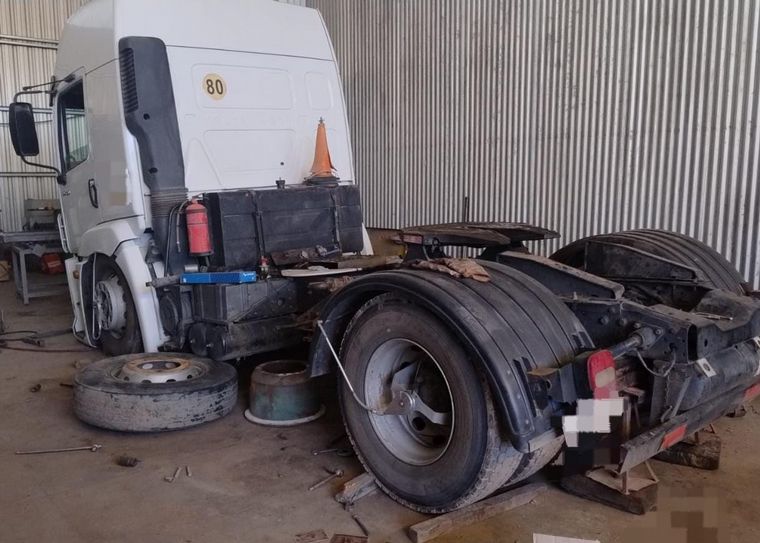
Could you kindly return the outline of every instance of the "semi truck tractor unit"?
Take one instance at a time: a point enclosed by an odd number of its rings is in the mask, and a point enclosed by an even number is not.
[[[34,165],[39,147],[29,95],[45,96],[55,113],[57,165],[37,164],[56,170],[62,210],[59,223],[77,338],[111,356],[147,352],[189,353],[221,363],[285,348],[305,346],[312,377],[335,373],[346,430],[363,465],[391,497],[420,511],[440,512],[459,508],[530,476],[557,456],[564,444],[562,418],[579,413],[580,401],[619,402],[625,414],[613,417],[610,432],[583,436],[575,449],[606,447],[617,472],[624,473],[760,393],[760,300],[731,264],[707,245],[674,232],[639,230],[599,235],[572,242],[548,258],[527,250],[560,234],[531,224],[503,222],[474,222],[413,226],[389,234],[398,254],[375,254],[364,224],[338,67],[322,17],[314,10],[262,0],[162,0],[92,0],[69,19],[60,42],[55,73],[50,82],[22,90],[10,108],[10,129],[17,154]],[[156,384],[133,368],[120,385],[120,394],[140,394]],[[199,373],[189,370],[176,385],[187,391]]]

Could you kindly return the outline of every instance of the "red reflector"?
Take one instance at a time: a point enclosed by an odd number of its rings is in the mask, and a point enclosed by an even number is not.
[[[666,449],[674,445],[679,442],[685,437],[686,433],[686,424],[679,426],[667,433],[663,438],[661,445],[661,450]]]
[[[587,368],[589,384],[594,394],[594,398],[598,399],[613,398],[618,397],[617,390],[616,371],[614,358],[611,352],[607,350],[601,350],[590,355],[587,361]]]
[[[760,382],[751,387],[745,392],[744,399],[745,402],[749,401],[760,395]]]

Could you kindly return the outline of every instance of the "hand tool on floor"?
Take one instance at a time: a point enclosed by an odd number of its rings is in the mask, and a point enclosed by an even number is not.
[[[50,453],[71,452],[74,451],[87,451],[96,452],[103,446],[99,444],[93,444],[93,445],[77,447],[66,448],[52,449],[43,450],[21,451],[16,451],[15,454],[18,455],[43,454]]]
[[[353,509],[354,504],[352,502],[348,502],[343,504],[344,506],[344,510],[348,512],[351,516],[351,517],[363,533],[364,537],[369,537],[369,530],[358,516]]]
[[[369,531],[364,524],[357,515],[352,513],[351,516],[352,518],[359,527],[363,533],[365,537],[369,537],[370,534]]]
[[[309,486],[309,491],[312,491],[322,486],[331,480],[337,478],[341,477],[345,474],[342,469],[338,469],[334,470],[326,470],[330,475],[314,484],[310,488]]]
[[[354,455],[353,449],[346,447],[334,447],[318,450],[316,449],[312,450],[312,455],[317,456],[323,454],[331,453],[335,453],[341,457],[348,457]]]
[[[175,471],[172,476],[165,476],[164,479],[167,482],[172,483],[179,475],[181,471],[181,467],[177,467]]]

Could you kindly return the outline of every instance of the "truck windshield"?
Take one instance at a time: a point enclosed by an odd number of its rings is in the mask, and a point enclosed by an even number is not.
[[[83,90],[83,84],[81,80],[64,89],[59,97],[59,113],[61,136],[61,150],[66,171],[70,170],[86,160],[89,153],[89,145],[85,113]]]

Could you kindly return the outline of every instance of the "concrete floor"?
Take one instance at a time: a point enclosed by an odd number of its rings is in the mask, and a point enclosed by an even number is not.
[[[356,459],[313,457],[309,450],[323,446],[342,431],[335,404],[331,401],[326,418],[296,429],[270,429],[249,424],[242,415],[247,398],[243,392],[237,409],[224,419],[192,429],[154,435],[131,435],[100,430],[79,422],[72,413],[71,390],[58,384],[71,381],[76,365],[99,358],[98,352],[39,354],[2,349],[0,353],[0,541],[113,542],[290,542],[299,533],[322,528],[328,533],[360,534],[350,517],[332,498],[339,484],[308,492],[307,487],[322,476],[321,467],[343,467],[350,476],[361,471]],[[710,496],[717,496],[722,541],[753,543],[760,541],[759,508],[760,488],[760,405],[754,405],[744,419],[721,419],[716,426],[725,443],[721,469],[712,473],[655,462],[655,468],[662,481],[661,493],[702,495],[695,508],[710,509]],[[674,532],[665,536],[670,517],[666,512],[668,500],[661,500],[660,512],[639,517],[576,498],[552,487],[526,506],[437,539],[440,543],[494,541],[531,543],[533,532],[611,542],[641,541],[658,532],[665,541],[688,541]],[[34,300],[25,307],[14,296],[12,283],[0,283],[0,304],[8,329],[52,330],[70,326],[70,309],[67,297]],[[405,528],[425,518],[379,494],[362,499],[355,508],[370,529],[372,542],[405,542]],[[84,445],[95,442],[104,445],[98,453],[81,452],[36,456],[15,456],[14,450]],[[48,348],[82,349],[69,334],[48,341]],[[143,462],[136,468],[117,467],[113,459],[122,454],[137,456]],[[192,479],[183,475],[171,485],[162,479],[184,464],[192,466]],[[42,386],[38,392],[29,391],[36,383]],[[709,540],[690,538],[689,543]]]

